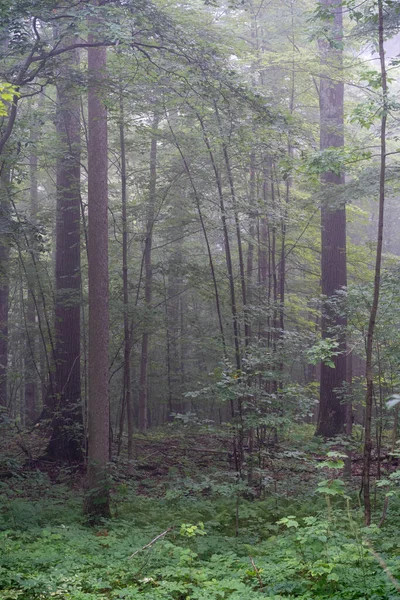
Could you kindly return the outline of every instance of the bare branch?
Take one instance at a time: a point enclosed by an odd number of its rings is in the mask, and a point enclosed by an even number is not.
[[[127,558],[131,559],[140,552],[146,549],[151,547],[155,542],[162,538],[166,535],[171,531],[173,530],[173,527],[170,527],[162,533],[157,536],[150,542],[141,548],[136,551],[131,555]]]

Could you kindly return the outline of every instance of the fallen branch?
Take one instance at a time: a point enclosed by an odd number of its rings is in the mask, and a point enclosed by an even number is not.
[[[140,548],[127,558],[131,559],[140,552],[146,549],[151,547],[153,544],[173,530],[173,527],[170,527],[162,533],[157,536],[151,541],[147,544],[141,548]]]
[[[253,567],[255,572],[258,579],[261,592],[265,591],[264,590],[263,587],[263,583],[260,575],[260,571],[257,567],[254,561],[252,556],[249,556],[249,558]]]
[[[393,585],[398,592],[400,592],[400,583],[394,576],[390,570],[389,567],[384,560],[382,556],[377,553],[373,547],[371,542],[368,540],[364,540],[370,552],[374,557],[382,568],[386,575]]]

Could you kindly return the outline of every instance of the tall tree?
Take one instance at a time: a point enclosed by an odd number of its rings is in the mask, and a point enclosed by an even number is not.
[[[25,365],[25,406],[26,420],[30,425],[34,422],[36,415],[37,391],[37,385],[35,367],[36,317],[35,294],[35,277],[33,271],[33,264],[27,269],[28,281],[28,292],[26,316],[27,339]],[[30,183],[30,218],[32,226],[36,228],[38,208],[38,155],[37,144],[39,137],[39,128],[37,120],[31,115],[32,121],[30,135],[30,140],[32,147],[29,159]]]
[[[47,454],[57,459],[70,462],[83,460],[83,424],[81,399],[80,356],[80,316],[81,294],[80,251],[80,153],[81,148],[80,131],[80,95],[74,80],[79,62],[78,50],[73,50],[62,58],[58,75],[56,124],[60,146],[57,159],[56,264],[55,351],[55,386],[53,402],[52,434],[47,450]]]
[[[346,210],[344,205],[331,195],[335,186],[344,185],[344,173],[339,173],[328,171],[321,175],[324,197],[321,208],[321,279],[322,293],[325,300],[322,316],[322,338],[338,337],[338,353],[334,358],[334,369],[322,362],[320,381],[320,406],[316,434],[326,437],[331,437],[342,432],[345,421],[345,407],[342,401],[341,391],[346,380],[346,340],[343,330],[346,325],[346,318],[340,315],[335,304],[337,293],[347,285],[346,254]],[[319,42],[323,72],[320,78],[319,98],[320,102],[320,147],[321,153],[330,148],[344,148],[343,108],[344,100],[344,85],[342,79],[342,53],[343,28],[342,5],[338,0],[322,0],[321,4],[329,13],[329,30],[327,38]]]
[[[147,428],[147,377],[150,329],[149,318],[151,309],[153,280],[152,255],[152,244],[155,212],[157,173],[157,138],[158,116],[154,115],[152,126],[152,131],[150,155],[150,172],[146,227],[146,234],[144,250],[144,258],[145,278],[144,278],[146,314],[146,323],[142,338],[139,389],[139,405],[138,422],[140,431],[144,432]]]
[[[118,446],[118,455],[121,448],[124,427],[125,409],[127,414],[128,436],[128,459],[133,459],[133,416],[131,392],[131,341],[132,335],[129,323],[129,290],[128,267],[128,237],[127,200],[127,168],[124,111],[124,104],[122,83],[120,79],[119,94],[119,131],[120,147],[121,181],[121,202],[122,224],[122,263],[123,295],[124,313],[123,317],[124,327],[124,356],[123,379],[123,393],[121,406],[119,435]]]
[[[86,512],[92,521],[109,516],[109,492],[107,476],[107,468],[109,457],[110,413],[108,386],[108,354],[109,332],[108,297],[109,278],[108,273],[108,153],[107,112],[102,96],[102,92],[105,80],[107,59],[106,48],[93,46],[88,49],[88,72],[89,80],[88,103],[88,268],[89,294],[89,329],[88,352],[89,389],[88,402],[88,460]],[[88,41],[95,43],[96,37],[94,31],[99,21],[93,17],[90,21],[92,32]]]
[[[371,431],[372,427],[372,416],[374,397],[373,347],[376,322],[380,295],[382,262],[386,182],[386,137],[388,106],[388,90],[387,73],[385,59],[383,0],[378,0],[378,42],[380,65],[382,100],[380,134],[380,165],[379,188],[379,208],[377,242],[374,279],[373,297],[368,324],[366,355],[366,385],[365,424],[364,447],[363,476],[364,509],[365,525],[370,526],[371,520],[370,476],[372,445]]]
[[[6,158],[0,165],[0,252],[0,406],[7,407],[7,392],[8,388],[7,384],[8,364],[8,323],[9,301],[9,256],[10,252],[9,243],[9,203],[10,167]]]

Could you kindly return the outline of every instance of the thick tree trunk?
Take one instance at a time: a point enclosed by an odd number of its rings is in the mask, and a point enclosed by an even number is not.
[[[336,198],[332,198],[332,189],[336,186],[344,184],[344,173],[339,174],[329,171],[320,176],[326,196],[321,207],[321,273],[322,295],[326,298],[321,321],[323,338],[331,338],[330,328],[341,329],[338,337],[339,353],[334,359],[335,369],[321,363],[320,394],[320,407],[316,434],[329,438],[342,432],[346,417],[346,411],[340,391],[346,380],[346,337],[344,331],[346,320],[344,316],[339,316],[333,304],[339,293],[347,284],[346,259],[346,210],[344,205],[338,205]],[[344,93],[344,85],[340,80],[342,65],[342,50],[331,45],[327,40],[319,42],[322,67],[334,69],[335,81],[325,72],[320,79],[320,147],[322,151],[332,147],[341,149],[344,144],[343,109]],[[340,46],[342,38],[342,9],[338,0],[323,0],[322,4],[333,13],[332,35]]]
[[[89,366],[88,429],[88,462],[87,485],[88,491],[86,511],[92,521],[110,516],[108,477],[108,464],[110,456],[110,413],[108,389],[108,350],[109,336],[108,291],[108,160],[107,111],[101,96],[102,85],[106,75],[106,48],[94,47],[88,50],[89,91],[88,96],[88,249],[89,311],[89,337],[88,344]],[[90,35],[90,41],[94,42],[94,36]]]
[[[149,318],[151,309],[153,281],[152,266],[152,243],[155,211],[157,172],[157,139],[156,130],[158,126],[158,118],[155,114],[152,126],[153,130],[151,139],[149,193],[147,209],[147,218],[144,254],[145,280],[144,284],[145,290],[146,321],[142,339],[139,384],[139,407],[138,420],[139,430],[144,433],[147,429],[148,425],[147,411],[148,412],[147,392],[148,384],[148,360],[149,350],[150,328]]]
[[[68,55],[68,67],[65,60],[61,64],[57,88],[58,100],[56,120],[60,146],[60,151],[57,163],[56,281],[55,332],[55,391],[53,402],[52,434],[47,450],[47,455],[59,460],[70,462],[82,461],[84,443],[81,395],[80,360],[80,316],[81,294],[80,249],[80,102],[79,92],[74,85],[71,67],[76,69],[79,64],[79,55],[76,49]]]

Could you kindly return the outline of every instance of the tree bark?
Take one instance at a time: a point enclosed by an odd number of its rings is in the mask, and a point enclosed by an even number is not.
[[[202,231],[207,249],[207,253],[209,262],[211,276],[213,284],[216,309],[223,352],[224,358],[227,359],[227,351],[224,331],[222,314],[220,297],[216,275],[216,271],[212,254],[211,247],[206,228],[198,192],[193,178],[190,171],[188,162],[182,150],[175,134],[169,122],[169,127],[175,143],[182,160],[186,172],[192,188],[195,200],[196,207]]]
[[[203,120],[197,112],[197,116],[202,130],[203,136],[215,177],[219,200],[220,214],[223,233],[228,280],[229,280],[230,302],[235,353],[235,361],[237,376],[241,377],[241,357],[238,316],[232,258],[231,253],[226,210],[221,178],[211,145],[207,133]],[[233,446],[236,470],[239,474],[243,461],[243,422],[242,401],[240,397],[238,399],[238,409],[239,425],[237,433],[233,438]],[[234,400],[232,398],[230,402],[231,410],[231,414],[233,419],[237,416],[236,413]]]
[[[5,159],[1,164],[0,181],[0,286],[0,406],[7,407],[8,403],[8,387],[7,383],[8,365],[8,323],[9,301],[9,258],[10,254],[9,243],[9,200],[8,196],[10,181],[10,167]]]
[[[83,418],[81,400],[80,353],[80,316],[81,294],[80,251],[80,153],[81,148],[80,129],[80,101],[79,92],[73,82],[74,69],[79,66],[79,55],[77,49],[68,54],[68,66],[65,58],[60,66],[57,89],[58,99],[56,120],[60,146],[59,156],[57,160],[57,179],[56,267],[55,346],[55,393],[53,399],[52,435],[47,450],[47,455],[64,462],[82,462],[84,454]]]
[[[247,297],[246,278],[243,253],[240,222],[236,198],[236,194],[235,189],[232,170],[229,157],[227,145],[225,141],[217,104],[218,103],[214,102],[214,107],[222,142],[222,148],[229,186],[232,203],[232,207],[234,216],[236,234],[238,251],[241,292],[244,316],[245,345],[247,348],[250,338],[250,331],[247,310]]]
[[[124,108],[122,86],[120,86],[120,121],[119,126],[121,161],[121,197],[122,219],[122,264],[123,286],[124,322],[124,359],[123,382],[123,396],[121,410],[120,437],[119,444],[122,442],[124,415],[126,408],[128,428],[128,458],[130,461],[133,457],[132,433],[132,428],[131,368],[131,336],[129,322],[129,291],[128,268],[128,233],[127,210],[127,185],[126,162],[125,128],[124,121]]]
[[[28,288],[27,309],[26,314],[27,342],[25,364],[25,410],[26,422],[30,424],[34,423],[36,417],[37,391],[37,379],[35,369],[36,324],[35,291],[34,274],[28,273],[29,277],[27,282]],[[35,119],[32,119],[30,138],[32,148],[29,161],[30,179],[30,218],[32,227],[35,227],[37,222],[38,202],[38,179],[37,175],[38,167],[38,161],[36,144],[39,136],[38,124]]]
[[[346,417],[346,412],[340,392],[346,380],[346,336],[344,332],[347,323],[345,317],[339,315],[337,309],[333,305],[339,293],[347,284],[346,257],[346,209],[334,199],[332,207],[332,198],[324,198],[321,208],[321,274],[322,294],[326,301],[323,308],[321,321],[323,338],[331,338],[335,333],[330,332],[340,329],[337,335],[339,354],[333,358],[335,369],[321,363],[320,390],[320,407],[316,434],[328,438],[332,437],[342,432]],[[330,31],[338,46],[334,48],[327,40],[320,41],[321,64],[326,68],[334,69],[335,81],[325,72],[320,79],[320,146],[321,152],[331,147],[342,148],[344,144],[343,110],[344,92],[344,84],[339,80],[342,73],[342,51],[340,47],[343,38],[342,9],[338,0],[323,0],[321,4],[331,11],[333,18]],[[329,170],[321,175],[321,182],[325,192],[331,192],[334,186],[344,185],[344,173],[337,174]]]
[[[370,473],[372,444],[371,431],[374,387],[373,376],[373,347],[376,319],[379,305],[381,270],[382,261],[385,195],[386,157],[386,137],[387,115],[388,108],[387,103],[387,75],[385,62],[383,0],[378,0],[378,35],[382,93],[383,104],[381,121],[380,142],[380,170],[379,193],[379,210],[377,244],[374,281],[373,298],[368,325],[366,355],[366,400],[364,434],[363,473],[364,517],[366,526],[371,525]]]
[[[158,125],[158,116],[154,115],[152,127],[153,128],[151,140],[150,161],[149,196],[148,196],[146,232],[144,255],[145,276],[144,281],[145,292],[146,320],[142,338],[139,383],[138,422],[140,432],[146,432],[148,425],[148,419],[147,415],[148,409],[147,395],[148,381],[148,362],[150,331],[149,320],[151,308],[153,283],[152,260],[152,242],[155,212],[156,194],[157,170],[157,137],[156,132]]]
[[[249,203],[250,207],[249,214],[249,231],[247,251],[246,270],[246,280],[247,300],[248,304],[251,304],[253,300],[252,294],[253,290],[253,279],[254,257],[254,240],[256,231],[255,220],[256,190],[256,176],[255,153],[253,150],[250,155]],[[248,321],[248,331],[249,341],[251,341],[252,336],[252,332],[249,313],[245,317]]]
[[[235,288],[234,281],[233,267],[228,228],[227,219],[222,183],[220,175],[206,130],[203,120],[199,114],[197,114],[198,119],[202,129],[203,137],[205,144],[207,148],[214,174],[218,192],[221,220],[223,232],[225,251],[225,255],[230,294],[230,304],[231,308],[233,332],[235,352],[235,362],[238,373],[241,371],[241,357],[239,331]]]
[[[108,354],[109,332],[108,298],[108,159],[107,112],[101,94],[106,73],[106,49],[93,47],[88,49],[89,90],[88,95],[88,268],[89,294],[89,337],[88,341],[89,383],[88,410],[88,459],[86,512],[91,521],[110,516],[108,476],[108,467],[110,448],[110,413],[108,389]],[[97,22],[94,17],[89,25],[94,28]],[[90,41],[94,41],[94,34],[90,34]]]

